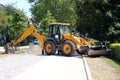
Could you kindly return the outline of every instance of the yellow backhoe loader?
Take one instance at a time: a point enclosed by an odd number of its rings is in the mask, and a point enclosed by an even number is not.
[[[51,23],[49,26],[48,37],[46,37],[36,32],[36,27],[35,29],[34,25],[30,25],[28,30],[27,30],[16,40],[12,40],[11,45],[14,46],[22,41],[30,35],[32,34],[32,35],[40,41],[42,45],[41,46],[42,50],[42,54],[53,55],[56,53],[57,50],[59,54],[59,52],[63,54],[62,55],[68,56],[72,56],[75,52],[76,51],[80,54],[88,54],[90,47],[88,47],[92,44],[94,44],[94,41],[92,40],[87,41],[83,38],[79,36],[74,36],[69,29],[70,24],[68,23],[58,23],[54,22],[56,23]]]

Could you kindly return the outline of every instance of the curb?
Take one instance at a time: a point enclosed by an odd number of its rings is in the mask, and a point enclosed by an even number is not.
[[[84,66],[85,64],[86,75],[88,80],[93,80],[89,67],[85,58],[83,56]]]

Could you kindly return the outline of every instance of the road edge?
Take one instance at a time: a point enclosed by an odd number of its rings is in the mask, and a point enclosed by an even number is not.
[[[90,70],[90,69],[87,62],[85,57],[83,57],[84,62],[86,71],[86,75],[88,78],[88,80],[93,80]]]

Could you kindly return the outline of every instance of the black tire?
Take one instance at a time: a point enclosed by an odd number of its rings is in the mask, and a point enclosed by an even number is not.
[[[72,56],[75,52],[76,51],[74,43],[73,43],[70,41],[65,41],[62,45],[61,50],[63,55],[68,56]]]
[[[44,50],[42,50],[42,55],[44,55]]]
[[[46,41],[45,43],[45,47],[44,50],[45,48],[45,53],[48,55],[54,55],[56,51],[56,47],[54,42],[52,41]]]
[[[77,53],[81,55],[84,54],[82,53],[78,50],[76,50]]]

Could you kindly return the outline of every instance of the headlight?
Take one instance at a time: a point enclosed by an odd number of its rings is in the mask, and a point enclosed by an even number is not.
[[[55,38],[58,38],[58,35],[55,35]]]

